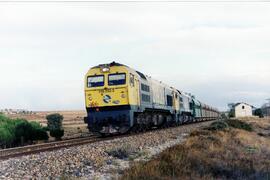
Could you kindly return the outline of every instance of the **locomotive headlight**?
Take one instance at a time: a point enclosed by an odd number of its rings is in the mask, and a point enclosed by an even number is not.
[[[87,95],[90,97],[88,97],[89,101],[92,101],[93,100],[91,94]]]
[[[111,70],[107,67],[103,67],[102,70],[102,72],[109,72]]]

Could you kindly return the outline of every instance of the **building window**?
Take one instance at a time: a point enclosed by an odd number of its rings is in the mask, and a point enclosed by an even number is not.
[[[245,109],[245,106],[242,106],[242,109]]]

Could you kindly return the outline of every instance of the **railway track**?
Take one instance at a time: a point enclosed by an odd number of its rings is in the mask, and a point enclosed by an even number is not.
[[[10,158],[17,157],[25,155],[34,154],[47,151],[51,151],[59,149],[64,148],[81,145],[93,143],[101,141],[110,140],[117,138],[127,137],[129,136],[133,136],[146,133],[153,131],[160,131],[165,129],[153,129],[139,134],[135,133],[127,134],[122,135],[105,137],[106,138],[98,138],[98,136],[92,135],[87,137],[83,137],[71,139],[55,142],[39,144],[26,146],[20,147],[12,148],[1,150],[0,151],[0,160],[5,160]],[[192,124],[199,124],[197,123],[199,122],[195,123],[184,124],[177,127],[186,126],[192,126]],[[208,121],[206,121],[202,122],[198,123],[205,124],[203,123]],[[172,128],[177,128],[175,127],[169,127]],[[215,120],[210,120],[213,121]]]
[[[1,150],[0,151],[0,160],[3,160],[15,157],[26,155],[33,154],[46,151],[50,151],[68,147],[76,146],[85,144],[92,143],[102,140],[103,139],[96,138],[98,137],[93,135],[91,136],[90,136],[82,138],[77,138],[60,141],[56,142],[46,143],[39,144],[26,146],[20,147],[12,148]]]

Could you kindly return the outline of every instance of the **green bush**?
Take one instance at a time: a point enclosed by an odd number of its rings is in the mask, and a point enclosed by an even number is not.
[[[41,128],[45,131],[49,131],[49,128],[46,126]]]
[[[30,123],[24,120],[23,120],[17,124],[15,130],[15,134],[17,142],[20,142],[21,140],[22,145],[26,140],[26,142],[29,141],[33,140],[32,137],[32,132],[33,132],[32,128],[33,128]]]
[[[231,118],[235,117],[235,112],[232,110],[231,109],[228,115],[230,119]]]
[[[129,158],[132,154],[135,154],[136,150],[136,149],[129,144],[125,143],[120,146],[122,147],[113,148],[106,151],[109,156],[111,156],[121,159],[125,159]]]
[[[53,138],[54,136],[56,140],[61,140],[61,139],[64,134],[64,130],[60,129],[52,129],[54,130],[50,130],[50,134]]]
[[[47,126],[49,130],[58,129],[62,129],[62,126],[63,116],[57,113],[53,114],[51,114],[46,116],[47,122]]]
[[[228,119],[228,117],[225,113],[221,113],[221,119],[226,120]]]
[[[254,115],[260,117],[258,118],[263,118],[264,116],[262,111],[263,110],[259,108],[255,110]]]
[[[253,127],[249,124],[245,122],[235,119],[231,120],[233,119],[230,119],[222,121],[218,121],[211,123],[212,124],[208,127],[204,128],[206,130],[214,131],[223,130],[227,130],[231,127],[233,128],[242,129],[248,131],[253,131]]]
[[[49,138],[45,128],[40,125],[40,124],[36,122],[32,122],[30,123],[32,127],[32,133],[31,133],[33,137],[32,139],[35,140],[48,140],[48,138]]]
[[[0,127],[0,147],[5,147],[9,146],[10,147],[13,141],[13,135],[6,129],[2,127]]]
[[[56,140],[60,140],[63,135],[64,135],[64,131],[62,126],[63,116],[57,113],[53,114],[51,114],[46,116],[47,122],[47,128],[49,129],[50,133],[50,134],[53,138],[54,136]]]
[[[34,140],[47,140],[48,138],[47,132],[44,130],[40,124],[36,122],[32,122],[30,123],[27,121],[23,119],[11,119],[1,114],[0,117],[0,146],[3,147],[12,147],[17,146],[20,144],[24,145],[24,142],[30,142],[30,143]]]
[[[253,129],[252,125],[249,124],[245,122],[235,119],[231,120],[226,120],[226,122],[229,126],[234,128],[241,129],[248,131],[253,131]]]
[[[4,114],[0,113],[0,122],[6,120],[6,116],[5,118]]]
[[[218,121],[211,123],[211,125],[210,126],[205,128],[207,130],[215,131],[220,130],[225,130],[229,128],[229,125],[225,122],[227,121]]]

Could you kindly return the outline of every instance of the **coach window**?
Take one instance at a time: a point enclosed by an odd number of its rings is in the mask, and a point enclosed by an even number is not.
[[[126,74],[124,73],[120,73],[116,74],[110,74],[108,78],[108,83],[110,86],[115,85],[121,85],[126,84]]]
[[[134,86],[134,75],[132,74],[130,74],[130,84],[133,88]]]
[[[97,76],[89,76],[87,79],[87,85],[89,88],[93,87],[97,87],[104,86],[104,75],[99,75]]]

